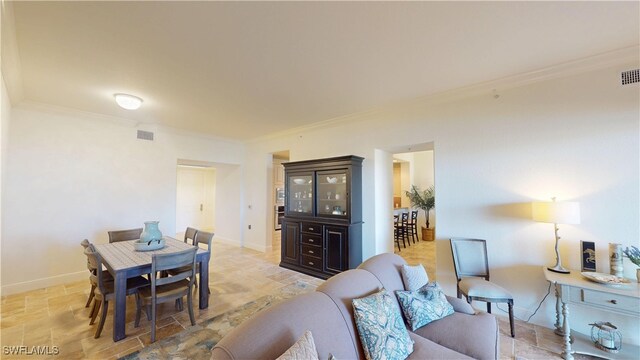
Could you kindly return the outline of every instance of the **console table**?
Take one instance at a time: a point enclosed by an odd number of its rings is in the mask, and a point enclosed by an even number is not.
[[[606,352],[599,349],[588,339],[584,336],[573,336],[574,340],[573,345],[571,339],[569,315],[569,303],[578,304],[629,316],[640,317],[640,287],[638,283],[634,283],[624,286],[613,286],[596,283],[586,279],[577,270],[572,270],[570,274],[563,274],[549,271],[546,267],[543,269],[546,280],[555,285],[556,303],[556,312],[555,333],[564,338],[562,357],[566,360],[573,360],[573,353],[581,353],[611,359],[638,359],[639,347],[625,343],[619,353],[615,354]]]

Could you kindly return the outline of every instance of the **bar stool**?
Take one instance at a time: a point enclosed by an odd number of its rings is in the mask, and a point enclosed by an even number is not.
[[[409,213],[407,212],[402,212],[401,215],[401,223],[400,221],[401,234],[403,238],[403,244],[405,239],[405,237],[410,247],[411,245],[411,241],[409,238]]]
[[[418,211],[414,210],[410,212],[410,216],[409,218],[407,232],[408,230],[408,236],[411,236],[411,240],[415,243],[417,242],[415,241],[420,239],[418,237],[417,226]]]
[[[399,253],[401,251],[400,244],[400,234],[401,228],[399,222],[399,215],[395,214],[394,215],[394,241],[398,248]],[[406,244],[404,246],[406,249]],[[404,239],[403,242],[404,244]]]

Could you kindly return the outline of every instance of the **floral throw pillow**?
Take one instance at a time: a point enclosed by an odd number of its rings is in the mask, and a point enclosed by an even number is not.
[[[399,310],[391,294],[384,290],[366,297],[352,300],[355,320],[360,339],[363,345],[365,356],[367,360],[390,359],[406,359],[413,351],[413,341],[410,337]]]
[[[452,305],[448,302],[444,293],[437,282],[433,282],[427,284],[415,291],[396,291],[396,295],[401,306],[403,312],[408,323],[413,331],[428,324],[433,321],[438,320],[454,313]]]

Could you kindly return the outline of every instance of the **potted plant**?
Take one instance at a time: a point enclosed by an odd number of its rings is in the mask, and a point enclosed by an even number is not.
[[[632,248],[627,247],[623,252],[625,256],[629,258],[633,264],[634,264],[638,267],[636,270],[636,274],[637,280],[640,284],[640,251],[637,247],[633,246],[630,247]]]
[[[412,184],[411,190],[404,192],[409,199],[412,207],[424,210],[426,221],[426,227],[422,225],[422,236],[423,240],[432,241],[434,240],[435,229],[430,227],[429,217],[429,213],[435,206],[435,194],[434,186],[431,186],[423,191],[422,191],[416,186]]]

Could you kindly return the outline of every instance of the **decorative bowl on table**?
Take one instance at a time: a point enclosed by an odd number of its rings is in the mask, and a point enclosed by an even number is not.
[[[305,183],[305,180],[301,178],[297,178],[293,179],[293,181],[295,184],[301,185]]]
[[[616,286],[621,286],[630,285],[631,281],[625,278],[609,274],[604,273],[592,272],[581,272],[582,276],[592,281],[603,284],[607,285]]]
[[[148,251],[157,250],[161,249],[165,247],[165,239],[164,238],[160,239],[147,241],[145,240],[137,240],[134,244],[134,249],[137,251]]]

